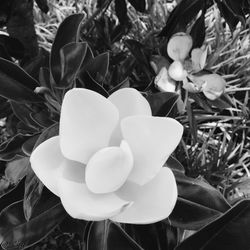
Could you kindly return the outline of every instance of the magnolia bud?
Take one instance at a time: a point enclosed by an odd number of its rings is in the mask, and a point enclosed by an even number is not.
[[[185,33],[181,32],[173,35],[170,39],[167,45],[167,52],[170,58],[171,58],[175,61],[183,61],[188,55],[191,49],[193,44],[192,37]]]
[[[186,78],[187,74],[186,70],[184,70],[182,63],[179,61],[174,61],[170,66],[168,70],[169,74],[169,76],[173,79],[177,81],[182,81]]]

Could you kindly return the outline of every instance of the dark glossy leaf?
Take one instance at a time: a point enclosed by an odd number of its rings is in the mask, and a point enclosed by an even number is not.
[[[88,223],[89,223],[89,221],[81,220],[72,218],[72,217],[68,215],[62,222],[60,225],[60,228],[62,232],[73,233],[71,234],[76,233],[81,237],[83,236]]]
[[[12,184],[9,179],[8,180],[5,176],[1,176],[0,179],[0,197],[4,196],[5,194],[10,192],[11,189],[13,189],[14,185],[12,185]]]
[[[28,173],[26,177],[25,186],[25,191],[23,203],[24,215],[27,220],[31,218],[34,209],[41,197],[43,189],[43,185],[41,182],[30,167]],[[36,142],[33,148],[34,149],[43,142],[52,137],[58,135],[59,131],[58,124],[53,124],[52,126],[44,130],[36,141]]]
[[[84,59],[81,66],[81,70],[82,72],[84,68],[91,62],[94,57],[93,53],[89,45],[87,43],[87,47]]]
[[[224,2],[227,6],[233,13],[236,17],[238,17],[240,21],[241,21],[244,26],[245,24],[245,14],[243,10],[243,7],[245,0],[240,0],[236,1],[232,0],[225,0]]]
[[[197,19],[190,32],[190,34],[193,39],[193,48],[199,48],[203,45],[205,38],[205,10],[204,10],[198,19]]]
[[[174,209],[169,218],[171,225],[184,229],[193,230],[197,230],[204,226],[228,210],[230,206],[220,192],[201,179],[194,179],[186,176],[178,170],[173,170],[176,178],[178,190],[178,195],[179,195],[177,203]]]
[[[10,61],[12,61],[12,59],[10,55],[9,55],[7,50],[4,45],[1,45],[0,43],[0,57]]]
[[[10,105],[8,101],[4,98],[0,96],[0,119],[4,118],[8,116],[12,113],[12,110]]]
[[[11,161],[6,164],[5,175],[6,178],[12,183],[16,184],[26,175],[28,168],[29,162],[29,158],[27,157],[18,157],[18,158]]]
[[[5,48],[7,52],[10,56],[15,58],[18,59],[22,59],[24,55],[24,47],[22,43],[18,40],[16,38],[0,34],[0,45],[1,45]]]
[[[179,96],[178,94],[170,92],[160,92],[158,93],[150,94],[147,96],[146,97],[150,105],[152,110],[152,114],[155,116],[163,116],[163,117],[169,114],[173,108],[173,107],[176,103]]]
[[[38,85],[37,81],[26,73],[24,70],[15,64],[9,61],[2,58],[0,58],[0,95],[8,99],[14,100],[14,101],[23,103],[36,102],[42,102],[43,100],[41,97],[34,93],[34,90]]]
[[[185,174],[185,170],[183,166],[175,157],[171,156],[170,156],[167,161],[166,163],[167,167],[168,167],[176,171],[180,171],[181,173]]]
[[[36,113],[34,112],[30,114],[30,118],[37,124],[41,127],[45,128],[49,127],[54,124],[54,121],[50,119],[50,115],[47,111],[43,110],[44,111],[36,112]]]
[[[87,49],[87,43],[74,42],[66,44],[60,51],[61,61],[61,79],[59,83],[58,82],[57,87],[63,88],[67,88],[71,86],[77,74],[84,59]]]
[[[41,10],[42,12],[47,13],[49,10],[48,4],[47,0],[35,0],[38,6]]]
[[[115,0],[115,12],[120,24],[124,24],[128,22],[127,7],[126,1],[124,0]]]
[[[160,33],[159,36],[165,36],[169,38],[175,33],[178,32],[185,30],[186,27],[189,22],[195,18],[199,11],[203,9],[204,7],[205,1],[201,0],[187,0],[183,1],[180,1],[178,5],[176,7],[170,14],[168,18],[165,26]]]
[[[168,225],[162,222],[157,223],[145,225],[141,225],[125,224],[124,227],[125,230],[137,243],[139,245],[145,250],[172,250],[177,244],[177,236],[176,229],[175,229]]]
[[[22,151],[28,156],[30,156],[33,149],[40,135],[41,134],[36,134],[38,135],[35,135],[26,140],[22,145]]]
[[[18,119],[24,123],[29,127],[33,128],[33,129],[37,130],[41,127],[38,124],[31,119],[30,115],[32,111],[29,107],[25,104],[18,103],[14,101],[10,101],[11,107],[14,113]]]
[[[145,12],[146,8],[146,4],[145,0],[128,0],[133,7],[138,11],[143,12]]]
[[[84,14],[73,14],[65,19],[58,28],[55,39],[53,43],[51,51],[50,66],[52,76],[53,76],[54,80],[57,84],[60,82],[61,76],[61,67],[60,54],[60,50],[67,44],[73,42],[78,42],[79,38],[79,32],[81,23],[84,17]]]
[[[135,40],[131,39],[127,39],[126,41],[125,39],[125,44],[129,49],[138,62],[145,66],[145,67],[150,68],[152,67],[150,66],[149,65],[149,64],[145,50],[144,45],[139,42]]]
[[[200,204],[195,202],[190,201],[186,199],[179,197],[178,196],[177,202],[174,209],[170,215],[168,219],[169,220],[169,224],[175,227],[187,230],[198,230],[206,225],[223,214],[219,211]]]
[[[83,87],[94,91],[104,96],[104,97],[108,97],[109,95],[107,91],[88,74],[88,72],[84,72],[83,71],[77,80],[78,84]]]
[[[225,20],[228,24],[232,32],[233,31],[234,31],[239,21],[239,18],[235,16],[228,6],[223,2],[221,1],[216,1],[217,3],[217,5],[221,13]]]
[[[25,191],[23,199],[23,209],[24,215],[26,220],[29,221],[33,213],[34,209],[39,201],[41,197],[43,189],[43,185],[42,183],[35,174],[31,168],[31,166],[29,166],[28,172],[26,176],[25,183]]]
[[[6,207],[13,203],[14,202],[18,201],[22,199],[24,194],[24,187],[25,179],[23,179],[16,185],[11,185],[11,186],[7,191],[7,192],[1,194],[0,199],[0,212]]]
[[[213,209],[217,210],[221,212],[226,212],[230,207],[230,206],[221,193],[216,189],[200,178],[196,178],[196,179],[189,177],[186,176],[179,171],[174,171],[177,183],[179,196],[193,202],[195,202]]]
[[[99,83],[103,83],[108,72],[109,62],[109,53],[107,52],[102,54],[101,54],[92,59],[85,67],[84,70],[88,72],[91,77],[92,78]]]
[[[109,221],[100,221],[98,222],[93,222],[90,227],[88,236],[87,241],[87,250],[116,250],[120,249],[129,250],[143,250],[121,227],[114,223]]]
[[[41,67],[39,71],[39,82],[43,88],[44,87],[51,89],[52,88],[51,84],[50,73],[49,69],[45,67]]]
[[[18,134],[14,136],[0,145],[0,159],[5,160],[7,160],[14,159],[17,154],[21,153],[21,149],[22,145],[29,137],[30,136],[25,136]]]
[[[185,240],[175,250],[212,250],[219,250],[223,249],[232,250],[238,249],[243,250],[249,250],[250,242],[250,200],[244,200],[232,208],[222,216]]]
[[[54,124],[44,130],[39,137],[34,147],[34,149],[43,142],[54,136],[58,135],[59,133],[59,125],[58,123],[54,123]]]
[[[3,210],[0,215],[0,221],[1,229],[0,227],[1,244],[2,248],[7,250],[9,249],[18,248],[22,249],[32,245],[41,240],[49,234],[65,217],[66,213],[62,206],[60,202],[55,203],[50,207],[47,206],[48,201],[44,204],[43,208],[40,209],[40,213],[29,221],[27,222],[25,219],[22,208],[22,200],[12,204]]]
[[[129,88],[130,86],[129,78],[124,79],[121,83],[117,84],[114,88],[110,89],[112,90],[108,92],[111,94],[118,90],[122,88]]]
[[[49,52],[42,48],[40,48],[38,55],[31,60],[23,66],[24,70],[30,75],[38,81],[39,81],[39,76],[40,68],[46,67],[47,69],[49,66],[49,64],[50,52]],[[39,83],[41,84],[40,81]]]

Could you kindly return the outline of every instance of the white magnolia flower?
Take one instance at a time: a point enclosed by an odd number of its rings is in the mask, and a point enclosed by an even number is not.
[[[110,97],[106,98],[95,92],[85,89],[76,88],[67,92],[62,103],[60,122],[59,136],[55,136],[42,143],[32,152],[30,160],[32,168],[38,177],[49,190],[59,197],[65,209],[72,217],[87,220],[102,220],[108,218],[116,222],[142,224],[157,222],[168,217],[175,205],[177,198],[177,188],[175,179],[171,170],[163,165],[180,141],[183,130],[182,125],[174,119],[162,117],[152,117],[151,110],[148,102],[137,90],[130,88],[121,89],[113,93]]]
[[[215,100],[222,95],[225,89],[226,85],[226,81],[222,77],[217,74],[209,74],[197,76],[195,74],[202,70],[206,66],[207,52],[207,48],[202,47],[192,49],[193,43],[192,37],[185,33],[181,32],[173,35],[169,40],[167,47],[167,52],[169,56],[173,61],[163,72],[159,72],[155,80],[156,87],[161,91],[169,91],[174,92],[172,87],[176,85],[173,81],[183,81],[183,88],[189,91],[194,93],[203,92],[206,97],[211,100]]]

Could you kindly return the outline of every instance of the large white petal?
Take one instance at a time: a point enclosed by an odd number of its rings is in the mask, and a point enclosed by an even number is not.
[[[95,152],[108,145],[112,133],[119,119],[119,114],[117,109],[108,99],[93,91],[79,88],[75,88],[66,93],[62,104],[60,123],[60,144],[63,155],[67,158],[71,160],[87,163],[89,159]]]
[[[133,88],[122,88],[110,95],[108,99],[118,108],[119,112],[119,119],[120,121],[124,118],[128,116],[137,115],[147,115],[151,116],[152,112],[150,106],[148,102],[143,96],[140,92]],[[115,145],[115,146],[119,145],[122,139],[121,131],[120,126],[120,122],[119,122],[112,136],[110,141],[110,145]]]
[[[30,157],[31,166],[33,170],[37,176],[48,189],[56,195],[58,195],[57,183],[58,177],[58,170],[60,166],[65,159],[61,152],[59,142],[59,136],[55,136],[47,140],[38,146],[32,153]]]
[[[85,174],[85,178],[87,186],[92,192],[101,194],[102,193],[108,193],[113,192],[120,188],[126,181],[128,176],[132,169],[133,165],[133,157],[130,149],[128,144],[123,140],[120,147],[107,147],[96,152],[90,159],[87,165]]]
[[[174,176],[172,172],[169,168],[164,167],[160,171],[157,176],[148,183],[143,186],[141,186],[131,182],[127,182],[117,193],[123,199],[127,199],[135,201],[131,206],[126,209],[121,213],[111,218],[114,221],[122,223],[139,224],[143,224],[154,223],[162,220],[168,217],[172,211],[175,205],[177,198],[177,188]]]
[[[183,130],[183,126],[177,121],[171,118],[161,117],[139,116],[132,116],[123,119],[121,123],[121,128],[124,139],[127,141],[132,151],[134,159],[134,167],[131,172],[128,178],[132,181],[142,185],[151,180],[159,171],[172,152],[173,152],[179,143],[182,136]]]
[[[129,205],[133,204],[132,203],[122,199],[113,193],[105,194],[95,194],[90,191],[89,190],[84,182],[85,177],[84,174],[85,170],[80,164],[72,166],[70,161],[65,161],[62,167],[62,171],[60,175],[58,184],[59,194],[62,204],[69,215],[76,219],[91,220],[101,220],[106,219],[119,213]]]

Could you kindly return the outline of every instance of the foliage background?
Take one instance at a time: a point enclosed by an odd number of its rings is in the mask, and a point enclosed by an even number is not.
[[[205,101],[199,96],[192,96],[196,102],[187,104],[187,111],[174,117],[184,125],[185,129],[183,140],[175,153],[176,157],[184,167],[187,175],[207,182],[218,190],[227,200],[232,205],[241,200],[250,197],[250,144],[249,95],[250,85],[249,81],[250,73],[249,59],[250,55],[249,18],[244,13],[233,15],[238,21],[232,18],[225,21],[217,4],[212,4],[206,12],[205,17],[205,41],[209,49],[209,55],[206,69],[211,71],[220,73],[227,81],[227,86],[226,90],[227,98],[217,103],[212,103]],[[163,29],[177,3],[173,1],[148,1],[152,4],[151,9],[143,13],[136,11],[132,4],[127,4],[127,15],[130,21],[121,22],[126,19],[124,15],[124,7],[122,12],[113,4],[106,10],[100,13],[97,5],[103,1],[94,1],[52,0],[48,2],[49,9],[38,8],[38,1],[29,6],[33,14],[27,18],[34,21],[38,44],[42,49],[38,57],[38,48],[36,44],[36,38],[29,40],[29,44],[24,42],[24,51],[20,61],[26,70],[29,70],[30,62],[34,63],[40,60],[42,54],[43,61],[47,60],[47,54],[51,49],[59,24],[68,16],[73,13],[85,13],[87,22],[84,27],[83,36],[90,44],[95,56],[103,52],[110,51],[112,56],[110,66],[115,72],[116,61],[124,63],[122,68],[126,71],[116,73],[118,82],[124,81],[128,78],[138,89],[145,90],[145,83],[151,86],[155,76],[152,70],[138,66],[138,44],[130,42],[135,40],[143,44],[143,54],[150,55],[164,53],[165,40],[158,35]],[[63,230],[63,226],[57,228],[47,238],[28,249],[81,249],[81,239],[77,234]],[[16,119],[13,115],[1,120],[1,141],[4,142],[16,134]],[[27,37],[34,37],[32,26],[26,36],[15,32],[12,28],[12,23],[17,21],[11,17],[6,24],[4,20],[3,30],[15,33],[21,41],[27,41]],[[5,186],[3,170],[1,181]],[[10,107],[6,104],[3,108],[9,114],[6,109]],[[112,79],[113,75],[108,75],[108,80]],[[27,46],[32,53],[27,53]],[[97,21],[92,21],[94,16]]]

